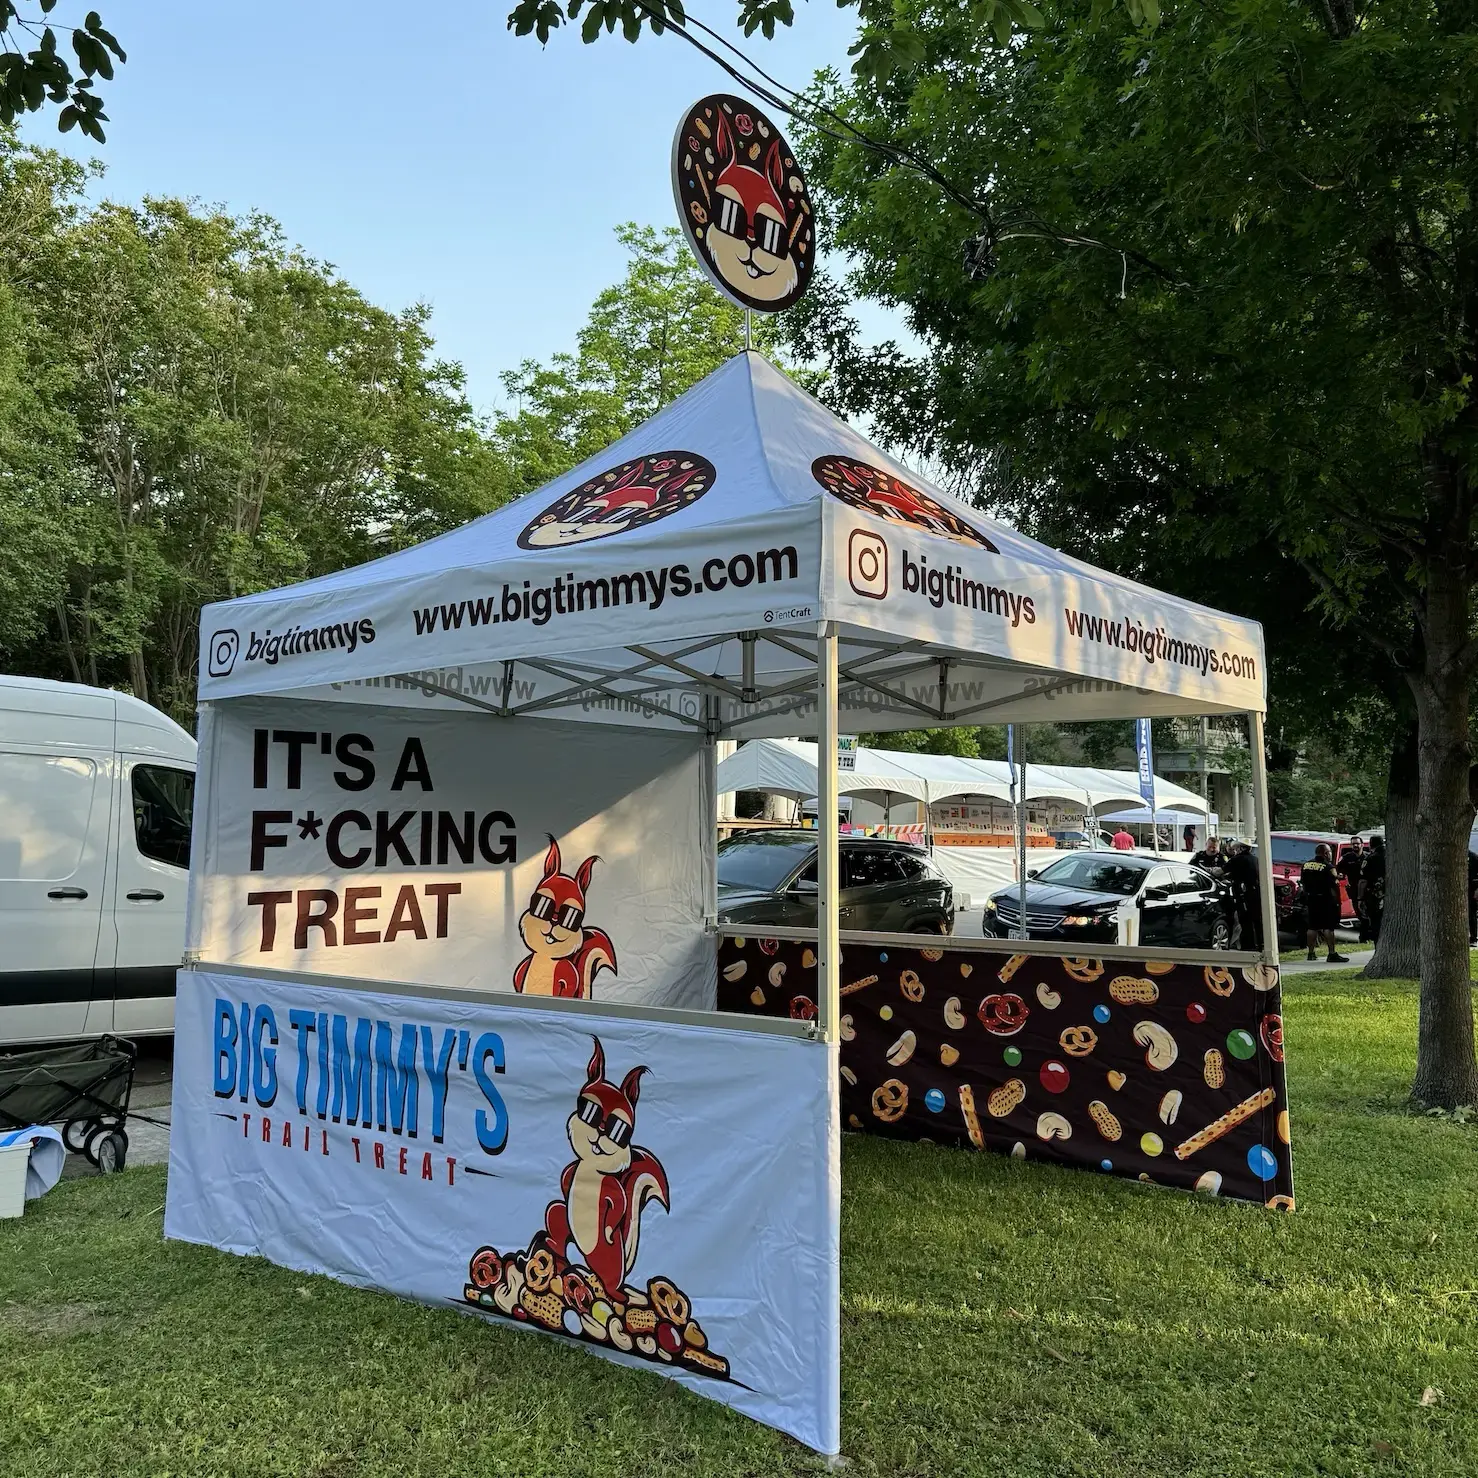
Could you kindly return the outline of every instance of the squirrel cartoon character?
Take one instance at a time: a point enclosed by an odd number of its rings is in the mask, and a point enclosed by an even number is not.
[[[797,288],[800,270],[792,248],[794,213],[786,204],[787,180],[781,141],[772,138],[761,169],[748,162],[749,155],[735,139],[731,122],[721,111],[716,120],[714,144],[720,169],[714,182],[713,219],[706,239],[718,274],[738,291],[766,304],[785,298]]]
[[[636,460],[609,483],[601,482],[587,488],[574,504],[564,498],[554,505],[556,516],[535,524],[527,531],[528,547],[537,548],[584,542],[622,531],[673,498],[694,475],[694,462],[672,458],[651,460],[645,457]]]
[[[640,1079],[649,1070],[644,1066],[633,1067],[618,1086],[605,1079],[605,1057],[600,1039],[596,1037],[584,1084],[567,1124],[567,1136],[576,1158],[560,1176],[563,1199],[550,1202],[546,1210],[545,1236],[558,1264],[563,1264],[572,1241],[585,1264],[611,1294],[619,1291],[636,1263],[641,1213],[647,1201],[654,1199],[669,1210],[669,1188],[664,1167],[649,1151],[632,1143]]]
[[[596,973],[603,967],[616,974],[617,962],[613,942],[603,930],[585,926],[586,895],[597,856],[587,857],[572,877],[561,872],[561,853],[557,842],[551,835],[541,880],[519,922],[520,934],[530,953],[518,963],[512,980],[517,993],[588,999]]]

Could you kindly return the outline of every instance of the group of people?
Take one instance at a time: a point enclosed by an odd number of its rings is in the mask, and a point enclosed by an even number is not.
[[[1192,856],[1191,864],[1225,881],[1230,893],[1228,909],[1233,930],[1232,941],[1234,947],[1258,951],[1262,946],[1262,924],[1260,887],[1256,857],[1250,845],[1240,841],[1230,842],[1224,849],[1219,838],[1210,837],[1202,849]]]
[[[1343,909],[1341,884],[1356,908],[1360,941],[1378,941],[1385,898],[1386,861],[1383,836],[1374,836],[1368,843],[1355,835],[1335,862],[1330,845],[1318,843],[1313,858],[1302,866],[1299,889],[1304,912],[1308,959],[1314,960],[1322,943],[1328,964],[1349,962],[1336,948],[1335,931],[1341,925]],[[1191,857],[1191,864],[1225,880],[1230,890],[1229,910],[1234,916],[1234,944],[1253,951],[1262,947],[1260,886],[1255,856],[1249,844],[1234,841],[1225,850],[1215,837]],[[1469,855],[1469,937],[1478,943],[1478,856]]]

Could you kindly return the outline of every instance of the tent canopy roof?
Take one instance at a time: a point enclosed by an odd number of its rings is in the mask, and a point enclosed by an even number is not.
[[[977,796],[1006,801],[1010,796],[1010,768],[1005,762],[857,747],[854,771],[837,774],[840,794],[903,798],[932,803],[955,797]],[[805,800],[817,794],[816,745],[807,741],[760,739],[743,745],[717,767],[719,793],[751,789]],[[1033,800],[1059,799],[1097,811],[1102,806],[1132,804],[1141,800],[1135,772],[1064,766],[1026,765],[1026,799]],[[1155,777],[1156,807],[1205,816],[1207,804],[1195,793],[1160,777]]]
[[[897,463],[752,352],[739,354],[607,451],[514,503],[429,541],[352,569],[204,608],[200,696],[206,700],[281,690],[361,702],[466,704],[494,711],[752,735],[814,732],[815,651],[820,622],[838,623],[843,724],[876,731],[937,724],[1262,710],[1264,667],[1261,628],[1074,561],[965,505]]]

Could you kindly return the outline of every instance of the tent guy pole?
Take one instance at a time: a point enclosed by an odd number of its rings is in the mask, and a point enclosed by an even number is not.
[[[831,1044],[839,1041],[840,1000],[839,877],[837,741],[838,646],[835,622],[821,623],[817,651],[819,720],[817,761],[818,817],[818,991],[823,1039]]]
[[[1265,963],[1276,965],[1278,961],[1276,902],[1271,864],[1271,834],[1267,782],[1263,714],[1250,711],[1247,715],[1252,769],[1254,839],[1256,843],[1263,947],[1260,955]]]

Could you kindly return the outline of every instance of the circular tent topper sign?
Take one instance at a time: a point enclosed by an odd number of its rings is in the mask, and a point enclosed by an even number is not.
[[[831,455],[816,459],[812,465],[813,476],[833,496],[849,506],[891,522],[903,524],[994,553],[999,552],[992,542],[968,523],[933,498],[886,471],[850,457]]]
[[[695,255],[715,284],[739,306],[761,312],[778,312],[795,304],[811,282],[815,251],[814,213],[804,175],[781,131],[751,104],[735,96],[715,93],[692,105],[680,123],[674,139],[672,171],[674,194],[681,223]]]
[[[711,461],[695,453],[679,449],[648,454],[622,463],[592,477],[554,501],[520,533],[517,544],[527,550],[564,547],[609,537],[656,522],[697,501],[714,484],[716,473]]]

